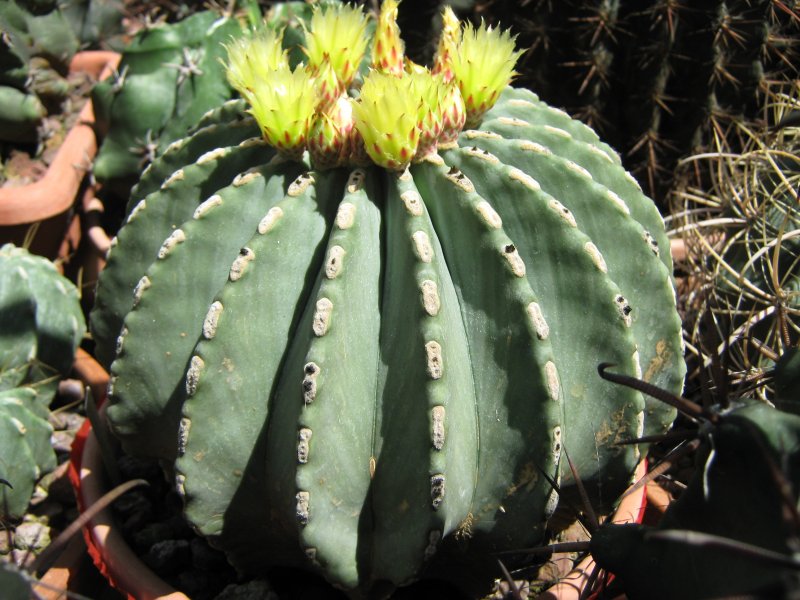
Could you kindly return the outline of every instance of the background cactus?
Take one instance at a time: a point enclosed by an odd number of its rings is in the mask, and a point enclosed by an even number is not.
[[[60,275],[50,261],[29,254],[26,250],[7,244],[0,248],[0,409],[0,475],[14,487],[0,486],[0,516],[17,519],[26,511],[36,480],[55,465],[55,455],[50,445],[51,427],[48,422],[48,408],[55,394],[59,378],[69,372],[77,346],[86,330],[75,286]]]
[[[242,101],[231,101],[206,116],[192,135],[171,145],[146,171],[133,193],[134,207],[114,243],[99,285],[92,323],[98,357],[111,364],[109,421],[127,451],[173,461],[190,522],[227,552],[234,565],[250,573],[272,564],[305,565],[354,595],[407,583],[422,575],[449,577],[466,586],[486,583],[485,569],[495,569],[491,551],[540,541],[559,496],[549,481],[556,479],[566,494],[572,486],[559,464],[565,444],[598,505],[609,505],[627,484],[640,449],[614,446],[614,441],[669,428],[675,412],[597,379],[596,363],[611,360],[621,370],[677,392],[682,386],[683,366],[667,242],[657,209],[620,165],[619,157],[590,129],[524,91],[498,84],[499,101],[483,115],[470,111],[495,92],[485,86],[512,55],[480,48],[482,70],[450,83],[413,64],[402,67],[402,46],[390,19],[397,3],[387,2],[373,42],[375,65],[421,91],[405,105],[386,91],[392,84],[385,74],[369,73],[351,121],[334,121],[331,136],[351,148],[331,170],[302,152],[307,141],[317,158],[312,122],[328,113],[305,114],[299,101],[283,98],[284,122],[253,121]],[[255,77],[240,89],[249,98],[267,81],[278,87],[306,67],[317,74],[304,94],[331,80],[325,62],[292,68],[279,57],[270,64],[253,55],[253,64],[270,76],[234,71],[231,80]],[[448,144],[417,145],[431,130],[458,134],[466,118],[481,121]],[[423,110],[421,98],[430,92],[441,104],[443,114]],[[401,115],[418,113],[410,128],[391,129]],[[293,140],[277,154],[263,139]],[[482,31],[479,35],[502,48],[504,35]],[[325,8],[327,20],[354,10]],[[372,102],[390,128],[372,120]]]
[[[55,9],[36,15],[14,2],[3,2],[0,6],[0,29],[4,33],[0,42],[0,99],[4,108],[0,120],[0,139],[7,141],[33,141],[37,139],[36,127],[47,113],[44,103],[60,102],[67,94],[69,87],[64,77],[69,61],[79,46],[79,41],[61,12]]]
[[[733,134],[742,140],[740,153],[730,148],[725,137],[717,137],[717,152],[702,154],[686,160],[681,170],[682,184],[673,196],[675,236],[684,240],[687,254],[680,267],[687,273],[684,298],[686,328],[693,368],[703,372],[717,355],[732,375],[731,384],[741,390],[748,388],[772,368],[776,359],[797,343],[798,313],[800,306],[798,267],[800,259],[800,209],[798,205],[798,187],[800,183],[800,163],[797,158],[800,141],[797,128],[791,124],[791,115],[800,109],[797,85],[772,85],[768,107],[760,123],[737,123],[732,126]],[[774,388],[768,385],[754,388],[763,399],[770,398]]]
[[[797,77],[796,43],[799,17],[793,4],[777,0],[619,0],[567,1],[533,0],[521,6],[518,2],[496,0],[481,8],[480,16],[510,24],[519,35],[519,46],[527,50],[520,62],[519,85],[529,87],[548,102],[587,122],[622,152],[624,163],[664,207],[676,162],[712,139],[712,132],[743,116],[755,116],[763,102],[764,83],[773,80],[791,81]]]
[[[223,42],[242,31],[236,20],[211,11],[202,11],[174,25],[159,23],[139,33],[123,53],[116,76],[97,84],[92,94],[98,126],[105,135],[93,168],[99,181],[120,183],[135,179],[147,163],[171,142],[185,134],[204,112],[230,98],[232,92],[225,79],[220,59],[224,54]]]
[[[70,60],[79,49],[91,47],[107,41],[121,29],[122,5],[119,0],[73,0],[58,2],[22,3],[11,0],[0,3],[0,30],[3,34],[0,40],[0,104],[4,107],[0,119],[0,141],[29,142],[37,140],[37,128],[46,114],[57,112],[72,87],[66,78]]]

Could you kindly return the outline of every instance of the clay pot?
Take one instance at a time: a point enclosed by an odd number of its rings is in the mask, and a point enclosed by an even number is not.
[[[33,252],[51,259],[68,253],[67,248],[75,248],[80,235],[80,223],[75,218],[75,204],[80,198],[79,192],[97,151],[97,142],[93,128],[94,116],[91,102],[87,102],[80,113],[76,125],[69,131],[45,175],[39,180],[26,186],[0,189],[0,242],[11,242],[22,246],[32,225],[39,225],[28,248]],[[110,75],[119,62],[120,54],[104,51],[85,51],[75,55],[70,64],[70,73],[84,72],[101,79]]]
[[[175,590],[143,563],[124,539],[119,528],[115,523],[112,511],[107,507],[96,515],[83,529],[84,539],[89,555],[97,568],[116,589],[132,600],[188,600],[187,596]],[[103,459],[99,444],[88,418],[77,434],[73,443],[70,459],[69,476],[76,493],[78,507],[81,512],[99,500],[109,489],[104,472]],[[87,353],[79,351],[75,362],[74,369],[79,378],[92,389],[95,398],[104,398],[109,376],[98,363]]]

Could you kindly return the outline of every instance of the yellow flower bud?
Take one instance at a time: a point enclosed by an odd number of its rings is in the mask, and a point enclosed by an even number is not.
[[[358,102],[353,105],[356,127],[364,141],[364,149],[376,164],[391,170],[403,170],[415,155],[419,142],[419,124],[422,101],[408,74],[398,77],[372,70],[364,82]]]
[[[460,41],[461,35],[461,24],[450,6],[446,6],[442,13],[442,17],[443,25],[436,52],[434,59],[434,65],[431,71],[435,74],[442,74],[445,82],[449,82],[453,77],[451,65],[453,57],[457,51],[457,46]]]
[[[310,70],[316,74],[327,58],[343,89],[348,89],[365,54],[368,41],[366,33],[367,18],[360,8],[355,8],[345,4],[332,6],[316,7],[312,15],[309,28],[305,31],[306,43],[303,49],[308,58]]]
[[[242,93],[251,106],[250,112],[258,124],[265,139],[282,153],[294,159],[300,159],[304,150],[317,101],[317,95],[312,75],[300,65],[292,71],[287,66],[268,72],[265,77],[255,79],[252,86]]]
[[[308,142],[308,149],[315,168],[326,169],[344,165],[350,157],[352,144],[352,131],[354,127],[352,103],[348,97],[343,95],[338,98],[327,112],[318,112],[314,117]]]
[[[266,27],[250,34],[233,40],[225,47],[227,51],[227,78],[232,87],[242,94],[253,85],[253,81],[258,78],[262,79],[266,78],[268,73],[277,69],[288,66],[288,60],[286,51],[282,49],[282,35]]]
[[[500,93],[510,82],[515,75],[514,66],[522,51],[514,51],[514,38],[506,31],[498,31],[482,24],[477,30],[469,22],[465,27],[451,64],[454,77],[458,84],[466,107],[466,127],[474,127],[478,125],[484,113],[492,107],[499,97]]]
[[[380,11],[372,52],[372,67],[381,72],[401,77],[403,70],[404,46],[397,23],[398,6],[399,2],[395,0],[384,0]]]

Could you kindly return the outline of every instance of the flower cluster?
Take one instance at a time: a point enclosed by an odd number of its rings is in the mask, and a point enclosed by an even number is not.
[[[475,127],[514,76],[514,65],[520,53],[514,50],[514,38],[485,26],[462,26],[448,7],[443,14],[444,27],[432,70],[405,60],[403,43],[396,22],[399,0],[383,0],[372,46],[371,69],[356,90],[357,73],[367,51],[367,17],[360,9],[345,4],[317,7],[305,29],[304,52],[308,61],[290,69],[286,51],[282,49],[282,35],[266,29],[234,41],[228,46],[228,81],[246,99],[265,139],[283,154],[297,160],[307,149],[317,169],[374,163],[390,170],[401,170],[447,144],[452,144],[465,125]]]

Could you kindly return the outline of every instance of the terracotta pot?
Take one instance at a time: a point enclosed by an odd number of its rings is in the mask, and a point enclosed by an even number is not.
[[[143,563],[124,539],[110,509],[106,508],[96,515],[83,530],[87,549],[96,567],[116,589],[131,600],[189,600],[186,595],[175,590]],[[76,491],[78,506],[80,511],[96,502],[109,489],[105,479],[101,449],[87,419],[75,439],[71,455],[70,478]]]
[[[82,183],[91,166],[97,151],[97,142],[93,128],[94,120],[92,105],[90,101],[83,107],[76,124],[68,133],[46,173],[40,180],[26,186],[0,189],[0,241],[21,245],[26,238],[32,225],[39,224],[29,248],[32,252],[52,259],[57,258],[66,238],[67,245],[77,247],[80,231],[80,223],[74,219],[74,209]],[[85,51],[75,55],[70,64],[70,73],[84,72],[101,79],[110,75],[119,62],[120,54],[104,51]]]
[[[132,600],[188,600],[187,596],[171,587],[140,560],[124,539],[110,509],[106,508],[97,514],[83,529],[85,545],[95,566],[117,590]],[[76,494],[78,507],[81,512],[101,498],[109,489],[104,472],[102,455],[98,441],[87,418],[73,441],[70,459],[69,476]],[[92,390],[94,397],[104,399],[109,375],[86,351],[79,350],[74,366],[75,374]]]

